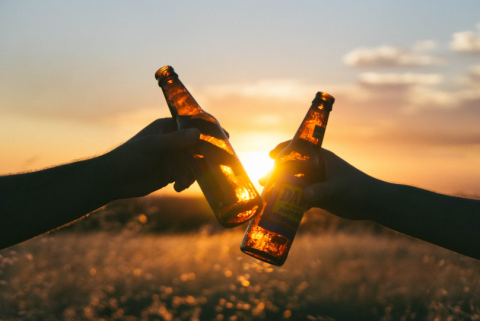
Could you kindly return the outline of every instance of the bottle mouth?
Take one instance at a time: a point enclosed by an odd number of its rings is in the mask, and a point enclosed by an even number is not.
[[[330,111],[332,110],[332,106],[335,101],[335,98],[329,94],[324,92],[317,92],[317,93],[312,103],[313,104],[323,105],[324,107]]]
[[[174,70],[172,66],[167,65],[157,70],[155,74],[155,78],[159,81],[160,81],[170,76],[174,76],[178,77]]]

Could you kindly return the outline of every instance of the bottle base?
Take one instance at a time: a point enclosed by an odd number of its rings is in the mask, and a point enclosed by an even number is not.
[[[277,257],[275,257],[264,252],[253,248],[244,247],[240,247],[241,251],[248,255],[249,255],[257,259],[275,266],[281,266],[285,263],[286,259],[286,257],[282,259],[280,259]]]
[[[263,202],[255,200],[252,202],[236,204],[230,207],[224,208],[218,211],[214,211],[218,221],[223,227],[228,228],[232,228],[243,224],[253,218],[263,210]]]

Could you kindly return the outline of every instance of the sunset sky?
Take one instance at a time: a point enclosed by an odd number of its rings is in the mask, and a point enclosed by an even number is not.
[[[480,194],[480,1],[427,1],[423,2],[367,1],[106,1],[97,2],[69,1],[0,1],[0,175],[42,168],[100,154],[128,139],[155,119],[170,116],[164,98],[154,78],[155,71],[165,65],[172,65],[201,106],[216,117],[231,134],[231,141],[254,182],[272,165],[267,154],[276,144],[293,136],[317,91],[325,91],[336,98],[323,146],[372,176],[388,181],[413,185],[446,193]],[[198,193],[199,188],[193,188],[187,193]],[[159,193],[173,193],[171,187]]]

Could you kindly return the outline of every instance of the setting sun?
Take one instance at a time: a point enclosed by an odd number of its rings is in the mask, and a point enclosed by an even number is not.
[[[259,151],[253,152],[242,152],[238,154],[239,157],[245,169],[251,180],[259,191],[260,192],[263,188],[259,185],[258,180],[272,169],[274,160],[270,159],[268,155],[268,151],[263,152]]]

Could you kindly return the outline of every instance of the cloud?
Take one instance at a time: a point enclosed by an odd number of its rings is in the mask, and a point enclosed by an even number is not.
[[[435,47],[435,42],[428,40],[419,42],[409,49],[404,49],[386,45],[374,48],[366,48],[364,47],[355,49],[344,57],[344,61],[346,65],[356,67],[419,67],[437,65],[443,63],[443,59],[426,54],[426,52],[433,50]]]
[[[319,87],[309,84],[300,83],[302,82],[295,80],[282,79],[284,80],[260,80],[256,82],[247,84],[231,84],[213,85],[204,87],[199,90],[201,94],[210,97],[218,97],[236,96],[262,98],[281,100],[298,100],[310,96],[314,97],[315,93],[319,91]]]
[[[480,86],[480,65],[476,65],[478,66],[474,66],[470,67],[468,72],[464,79],[466,84],[473,86]]]
[[[405,114],[417,114],[421,112],[432,111],[444,111],[474,108],[480,104],[480,91],[476,88],[462,88],[458,89],[448,88],[438,88],[435,86],[443,83],[444,77],[440,74],[400,73],[381,73],[370,72],[360,74],[358,78],[357,83],[360,88],[366,89],[364,94],[363,103],[367,102],[371,106],[383,106],[387,107],[391,110],[396,110]],[[469,82],[476,85],[480,84],[480,66],[471,67],[468,77]],[[358,93],[358,90],[353,92]]]
[[[465,89],[454,91],[450,91],[434,89],[423,87],[416,87],[409,95],[409,102],[403,109],[404,112],[411,114],[426,110],[453,110],[464,109],[477,106],[480,104],[480,91],[472,89]]]
[[[414,86],[425,85],[435,85],[441,83],[443,80],[443,76],[439,74],[430,74],[408,73],[404,73],[400,74],[396,73],[382,73],[368,72],[368,73],[359,74],[358,83],[363,86],[377,88],[391,88],[393,89],[410,88]]]
[[[478,30],[477,32],[471,31],[465,31],[454,33],[453,38],[450,44],[451,49],[458,52],[468,53],[475,54],[480,54],[480,24],[477,25]]]
[[[289,79],[283,79],[273,80],[266,79],[248,83],[219,84],[192,88],[192,93],[203,108],[214,115],[228,130],[239,131],[278,131],[294,133],[318,91],[324,91],[332,94],[328,86]]]

